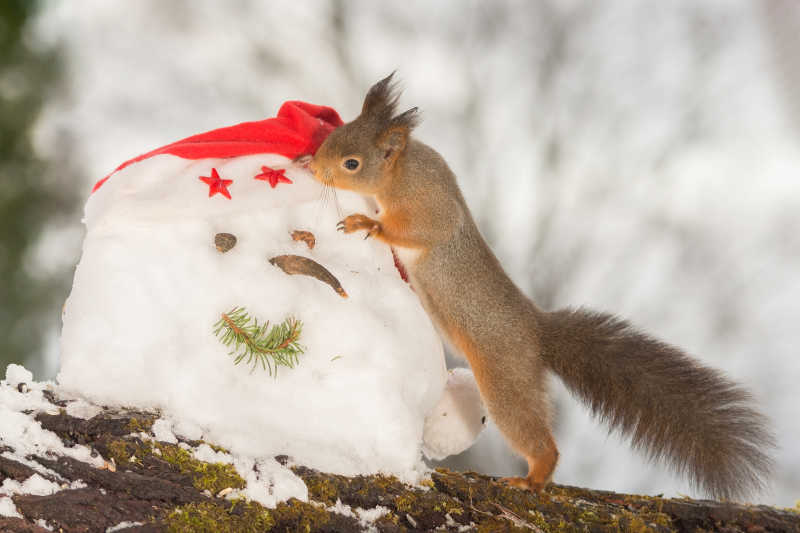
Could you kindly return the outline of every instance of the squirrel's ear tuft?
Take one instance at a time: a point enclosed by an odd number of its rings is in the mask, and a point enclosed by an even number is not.
[[[390,120],[389,127],[404,127],[411,131],[420,123],[420,116],[417,107],[413,107]]]
[[[392,83],[395,72],[392,72],[390,75],[373,85],[368,92],[363,103],[361,115],[378,121],[382,123],[388,122],[394,114],[399,96],[396,83]]]

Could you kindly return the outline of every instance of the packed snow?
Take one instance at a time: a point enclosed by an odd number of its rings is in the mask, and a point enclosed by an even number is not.
[[[19,513],[10,497],[6,496],[0,496],[0,516],[4,516],[22,518],[22,515]]]
[[[112,533],[139,526],[144,524],[140,522],[130,521],[124,521],[106,529],[106,533]]]
[[[104,463],[100,457],[92,457],[91,450],[84,446],[78,445],[67,448],[56,434],[44,429],[32,416],[37,412],[58,413],[58,408],[49,402],[43,395],[43,391],[54,386],[52,382],[19,381],[20,377],[29,378],[30,374],[22,367],[12,364],[6,368],[6,379],[0,381],[0,445],[9,446],[14,452],[3,451],[2,455],[44,472],[47,470],[24,457],[49,451],[76,459],[99,467]],[[60,477],[53,473],[53,477]],[[20,387],[24,383],[26,387]]]
[[[421,452],[424,433],[432,439],[428,446],[438,457],[462,451],[476,439],[484,412],[478,395],[454,397],[450,390],[441,341],[411,288],[400,278],[388,245],[335,231],[342,214],[374,212],[374,207],[358,195],[337,191],[335,200],[320,202],[323,190],[306,169],[275,153],[223,159],[188,160],[161,154],[118,171],[88,199],[85,212],[86,236],[73,287],[64,309],[60,372],[56,380],[63,391],[96,404],[159,409],[164,415],[151,428],[157,440],[176,443],[176,434],[211,441],[232,451],[231,461],[249,482],[244,495],[268,505],[290,496],[307,499],[305,484],[270,457],[286,454],[299,464],[338,474],[391,473],[406,481],[416,481],[425,470]],[[214,323],[234,307],[245,307],[253,317],[276,324],[291,316],[303,322],[300,343],[305,349],[294,368],[279,367],[273,377],[260,367],[238,364],[213,332]],[[283,253],[311,258],[337,277],[349,297],[344,298],[325,283],[308,276],[288,275],[267,260]],[[264,165],[285,170],[292,182],[274,186],[253,178]],[[230,181],[230,199],[220,194],[209,195],[209,186],[198,178],[211,175],[212,169]],[[214,244],[217,233],[231,233],[237,238],[234,247],[223,253]],[[289,236],[293,230],[312,231],[317,241],[313,248]],[[459,390],[472,380],[471,373],[461,370],[457,382]],[[436,423],[448,423],[445,433],[461,425],[468,429],[445,436]],[[76,404],[74,412],[92,411],[86,404]],[[214,458],[205,448],[196,453]]]
[[[90,449],[82,445],[77,445],[67,448],[56,434],[42,428],[39,422],[33,418],[37,412],[57,413],[59,409],[44,398],[44,390],[55,388],[52,382],[37,383],[32,380],[32,374],[22,366],[11,364],[6,368],[5,379],[0,380],[0,447],[2,456],[32,468],[35,472],[25,480],[19,481],[9,478],[4,479],[0,487],[0,515],[20,517],[10,497],[16,494],[49,495],[61,490],[81,488],[87,486],[81,480],[67,482],[58,474],[27,458],[30,455],[50,453],[68,456],[88,463],[96,467],[102,466],[103,460],[97,454],[93,457]]]

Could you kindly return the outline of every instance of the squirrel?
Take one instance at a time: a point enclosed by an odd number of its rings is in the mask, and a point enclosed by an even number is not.
[[[739,498],[763,487],[773,464],[768,452],[775,446],[766,418],[752,406],[749,393],[716,370],[700,364],[680,350],[635,329],[628,322],[613,315],[582,308],[545,312],[515,286],[481,235],[458,186],[455,175],[438,152],[409,135],[420,120],[417,107],[397,114],[399,93],[391,73],[368,90],[359,117],[331,132],[310,160],[308,169],[321,184],[374,197],[379,208],[377,220],[363,214],[351,214],[338,223],[338,229],[346,233],[361,231],[392,246],[424,308],[443,337],[468,361],[490,415],[509,445],[528,461],[528,476],[501,479],[509,485],[538,492],[549,483],[560,456],[551,430],[551,407],[547,387],[547,373],[552,372],[603,421],[631,439],[631,445],[652,460],[665,460],[679,474],[687,476],[692,485],[719,499]]]

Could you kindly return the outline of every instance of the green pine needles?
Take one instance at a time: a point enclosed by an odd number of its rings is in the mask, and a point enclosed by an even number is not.
[[[221,318],[214,326],[214,333],[225,346],[231,347],[229,354],[235,356],[234,363],[238,364],[243,361],[252,366],[253,371],[259,364],[271,374],[277,376],[277,367],[281,365],[292,368],[299,362],[298,355],[304,352],[304,348],[298,342],[302,329],[302,323],[291,316],[282,323],[270,328],[268,321],[260,325],[257,318],[250,317],[245,308],[236,307],[229,312],[221,314]]]

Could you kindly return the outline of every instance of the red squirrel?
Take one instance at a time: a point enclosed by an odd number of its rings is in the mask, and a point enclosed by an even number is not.
[[[512,486],[539,491],[551,480],[559,455],[551,429],[551,405],[547,388],[548,371],[560,377],[574,395],[585,402],[595,415],[631,438],[633,448],[643,450],[649,459],[664,460],[700,488],[716,498],[742,497],[763,486],[771,468],[770,450],[775,444],[766,419],[752,406],[749,393],[717,371],[698,362],[680,350],[635,329],[625,319],[585,309],[542,310],[513,284],[478,230],[450,168],[439,153],[409,135],[420,120],[416,107],[397,114],[398,93],[390,75],[369,88],[359,117],[331,132],[308,165],[317,180],[328,186],[354,191],[375,198],[380,209],[377,220],[364,214],[350,214],[337,227],[346,233],[361,231],[394,247],[426,312],[450,344],[468,360],[491,417],[510,445],[528,461],[528,476],[503,479]]]

